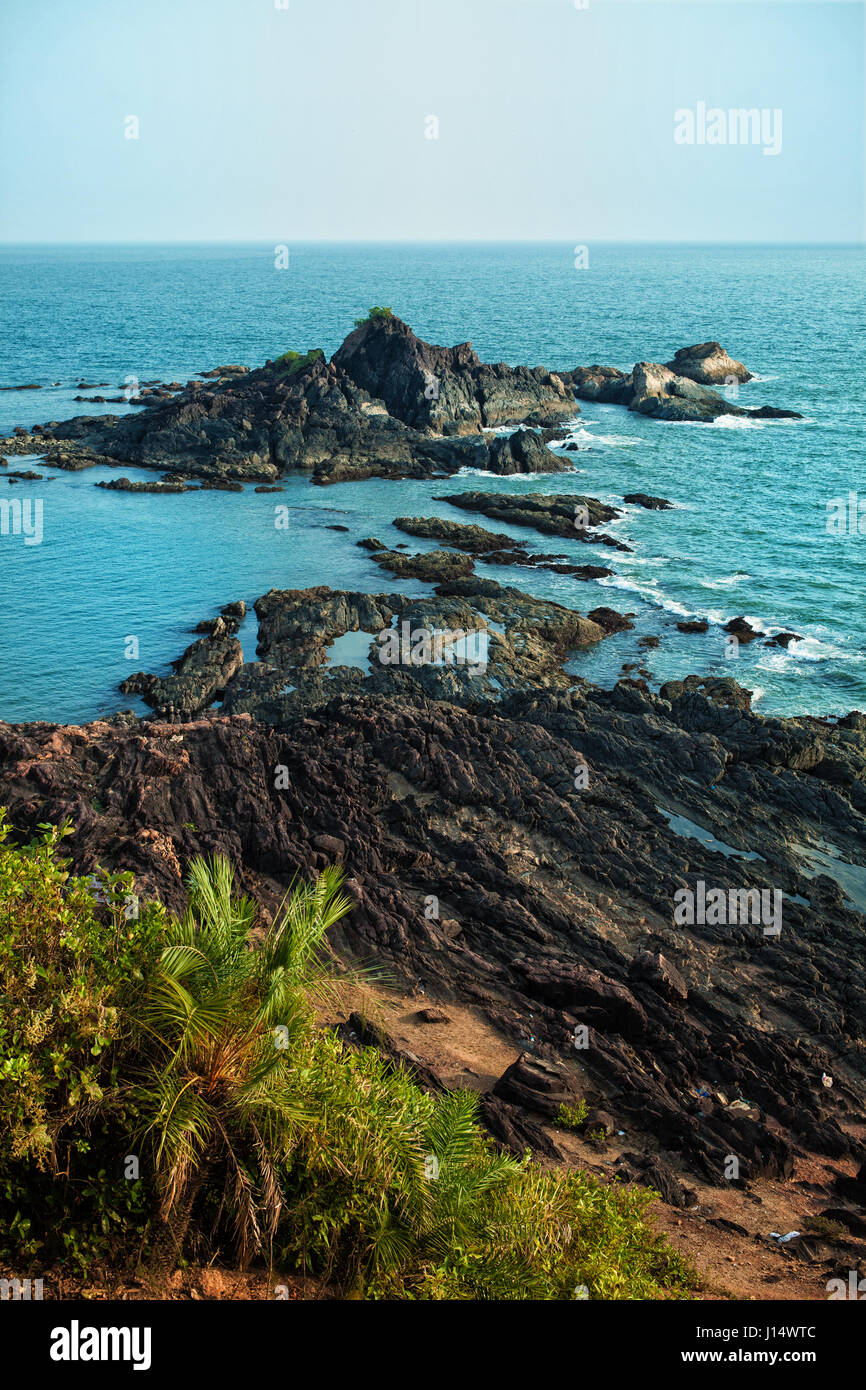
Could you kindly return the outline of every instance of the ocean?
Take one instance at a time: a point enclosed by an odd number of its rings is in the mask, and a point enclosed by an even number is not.
[[[286,479],[284,495],[208,492],[166,496],[107,492],[93,486],[101,478],[149,475],[122,467],[67,473],[10,457],[10,469],[36,468],[42,482],[0,483],[0,498],[42,501],[42,544],[25,546],[22,535],[0,535],[0,571],[5,596],[0,634],[0,719],[78,722],[139,705],[116,688],[134,670],[162,671],[193,640],[190,629],[229,600],[252,601],[269,589],[321,585],[372,591],[430,592],[425,586],[389,579],[354,542],[370,534],[391,545],[406,539],[390,525],[396,515],[438,515],[490,525],[435,498],[460,489],[585,493],[620,506],[624,493],[641,491],[669,499],[675,510],[654,512],[630,506],[609,531],[633,545],[632,555],[556,541],[495,523],[538,551],[570,551],[579,563],[610,563],[614,577],[586,584],[558,574],[477,566],[479,572],[585,612],[602,604],[635,614],[635,628],[572,658],[569,671],[610,686],[625,662],[647,666],[654,684],[691,674],[732,676],[755,693],[755,707],[764,713],[837,715],[866,706],[866,415],[862,345],[866,282],[862,247],[601,245],[590,247],[586,269],[568,244],[317,244],[289,246],[288,268],[278,270],[273,246],[0,247],[0,388],[38,382],[42,390],[0,390],[0,435],[31,424],[129,408],[73,403],[82,378],[114,396],[126,378],[179,380],[226,362],[254,366],[291,348],[321,347],[329,356],[371,304],[387,304],[425,340],[448,344],[470,340],[483,359],[564,369],[597,363],[628,369],[638,360],[668,361],[679,347],[715,338],[757,376],[739,389],[739,405],[781,405],[802,412],[803,421],[718,420],[714,425],[664,423],[631,414],[620,407],[584,403],[572,426],[574,474],[503,478],[467,473],[443,483],[375,480],[320,489],[303,477]],[[732,654],[720,625],[740,613],[765,631],[793,630],[803,638],[786,651],[756,642]],[[852,494],[863,503],[863,530],[828,531],[828,507]],[[687,616],[710,619],[706,635],[682,635],[675,624]],[[255,618],[240,631],[247,661],[255,659]],[[292,508],[288,530],[274,527],[276,503]],[[637,645],[648,634],[661,640],[649,653]]]

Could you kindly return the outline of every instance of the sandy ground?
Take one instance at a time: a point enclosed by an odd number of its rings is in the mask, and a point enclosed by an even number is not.
[[[827,1300],[827,1280],[866,1263],[866,1242],[848,1237],[830,1244],[817,1232],[811,1244],[815,1258],[807,1262],[770,1237],[771,1231],[782,1235],[795,1230],[809,1236],[809,1225],[827,1205],[843,1205],[830,1186],[837,1175],[854,1176],[857,1164],[812,1156],[798,1161],[791,1181],[760,1180],[744,1188],[706,1186],[682,1172],[682,1182],[697,1194],[697,1208],[684,1212],[659,1200],[650,1208],[658,1228],[696,1267],[704,1284],[699,1296],[708,1299],[759,1300]],[[487,1090],[520,1053],[518,1047],[501,1037],[473,1008],[450,1003],[439,1005],[424,995],[348,990],[347,1003],[384,1028],[397,1046],[435,1069],[447,1085]],[[635,1134],[611,1138],[601,1150],[573,1133],[550,1127],[546,1130],[568,1161],[604,1179],[613,1179],[618,1155],[629,1150],[653,1150],[646,1138]],[[419,1013],[427,1007],[439,1008],[449,1021],[435,1024],[423,1021]],[[855,1129],[860,1139],[866,1139],[866,1126]],[[677,1170],[669,1151],[664,1158]]]

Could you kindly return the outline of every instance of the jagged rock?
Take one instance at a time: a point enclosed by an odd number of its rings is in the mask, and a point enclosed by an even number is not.
[[[713,341],[679,349],[675,354],[674,359],[666,364],[669,369],[680,376],[708,385],[719,384],[723,385],[733,380],[744,382],[751,380],[752,375],[743,364],[731,358],[718,342]]]
[[[574,1083],[564,1068],[523,1052],[506,1070],[492,1088],[493,1096],[508,1103],[541,1115],[547,1119],[554,1118],[560,1106],[574,1103],[575,1097]]]
[[[630,1153],[623,1153],[617,1167],[618,1174],[622,1180],[638,1183],[658,1192],[663,1201],[677,1209],[687,1209],[696,1205],[697,1199],[695,1192],[682,1184],[669,1164],[658,1156],[641,1156]]]
[[[668,368],[655,363],[641,362],[634,366],[631,378],[631,391],[627,402],[629,410],[660,419],[679,421],[712,421],[722,415],[740,415],[746,413],[713,391],[685,377],[677,375]]]
[[[98,482],[94,485],[103,489],[137,493],[181,493],[191,490],[185,483],[178,481],[140,481],[134,482],[125,476],[111,480]]]
[[[222,695],[229,681],[243,665],[243,651],[240,643],[233,637],[220,635],[200,638],[187,649],[175,664],[175,675],[160,678],[146,673],[137,673],[120,684],[123,693],[140,695],[159,715],[186,719],[207,708]]]
[[[444,582],[471,575],[475,568],[470,556],[454,554],[450,551],[438,549],[433,551],[404,555],[394,551],[375,552],[372,557],[377,564],[387,569],[397,576],[414,578],[429,582]]]
[[[630,551],[627,545],[591,528],[620,517],[621,512],[594,499],[574,494],[511,494],[468,491],[436,498],[461,509],[477,511],[495,520],[516,526],[530,528],[547,535],[554,535],[591,544],[602,544],[624,551]]]
[[[573,385],[576,394],[579,398],[604,403],[625,404],[631,385],[630,376],[618,369],[595,365],[587,368],[578,368],[571,372],[561,374],[563,379]]]
[[[634,629],[634,624],[629,617],[609,608],[601,606],[592,610],[587,614],[588,618],[601,626],[607,634]]]
[[[558,377],[542,369],[483,364],[467,342],[451,349],[435,346],[418,339],[404,322],[392,315],[370,319],[350,334],[333,358],[334,365],[371,396],[383,402],[390,414],[416,428],[442,434],[478,434],[483,428],[522,423],[552,425],[577,413],[573,396]]]
[[[688,986],[682,975],[662,954],[640,951],[634,956],[629,969],[630,978],[644,982],[672,1003],[681,1004],[688,999]]]
[[[493,438],[489,446],[488,471],[500,475],[565,472],[572,471],[571,464],[552,452],[532,430],[519,430],[510,435]]]
[[[480,1115],[485,1127],[498,1143],[499,1148],[518,1157],[523,1157],[527,1149],[537,1155],[561,1162],[562,1156],[557,1146],[538,1124],[527,1116],[521,1108],[507,1103],[494,1094],[488,1093],[481,1098]]]
[[[772,406],[746,412],[690,378],[653,363],[638,363],[628,375],[611,368],[580,368],[560,374],[545,369],[482,363],[467,343],[450,349],[425,343],[394,315],[374,317],[351,333],[328,363],[320,349],[288,354],[253,370],[228,365],[209,370],[204,381],[142,387],[136,414],[77,417],[28,430],[18,426],[0,445],[7,454],[44,451],[48,464],[69,469],[122,464],[171,470],[213,486],[247,483],[273,487],[289,471],[306,471],[319,486],[374,477],[419,479],[450,476],[467,466],[499,473],[566,471],[571,465],[546,447],[552,431],[559,435],[562,421],[578,413],[575,395],[615,402],[660,419],[711,420],[724,413],[772,418],[796,414]],[[483,429],[528,426],[507,438],[484,436]],[[128,490],[168,490],[130,485]]]
[[[506,534],[493,532],[476,525],[467,525],[435,517],[428,518],[414,517],[397,517],[393,523],[400,530],[408,534],[442,541],[468,553],[481,554],[498,549],[511,549],[518,548],[525,544],[514,540]]]
[[[743,616],[732,618],[723,628],[724,631],[737,637],[738,641],[747,644],[766,634],[753,628]]]
[[[296,873],[306,878],[341,853],[354,908],[329,934],[334,949],[350,958],[381,961],[408,993],[422,981],[431,998],[468,1005],[517,1048],[534,1039],[511,1078],[525,1089],[492,1098],[511,1108],[493,1118],[524,1147],[519,1131],[579,1097],[615,1117],[636,1153],[645,1146],[722,1189],[727,1155],[739,1156],[741,1181],[814,1172],[814,1155],[854,1165],[836,1180],[839,1197],[862,1206],[866,1155],[854,1117],[866,1113],[866,1072],[861,1041],[866,1031],[866,919],[830,874],[808,879],[797,845],[830,844],[842,863],[862,863],[866,824],[866,718],[861,711],[835,721],[761,717],[735,682],[691,677],[658,696],[624,681],[611,690],[531,682],[479,695],[455,680],[449,698],[432,697],[404,671],[388,690],[366,687],[361,671],[329,680],[327,646],[338,631],[377,631],[418,612],[428,621],[485,610],[529,651],[508,656],[508,664],[542,658],[543,643],[570,642],[577,615],[471,576],[454,582],[459,593],[420,599],[317,590],[272,592],[257,604],[263,661],[237,670],[226,690],[271,681],[274,722],[217,714],[182,724],[124,717],[79,727],[0,724],[0,775],[10,822],[24,842],[45,822],[71,822],[64,848],[77,872],[129,869],[140,897],[159,896],[173,911],[182,907],[187,863],[194,853],[225,853],[236,867],[239,887],[273,910]],[[783,892],[783,936],[774,941],[753,924],[673,923],[674,894],[699,884]],[[677,1004],[631,967],[643,949],[675,962],[689,993]],[[670,827],[657,809],[661,804],[711,829],[717,841],[761,857],[738,859]],[[297,675],[312,682],[306,702],[289,708],[280,692]],[[458,935],[424,915],[429,894],[442,896],[444,921],[460,920]],[[578,754],[592,771],[588,790],[574,790]],[[588,1047],[575,1037],[581,1024],[589,1027]]]
[[[746,412],[753,418],[758,419],[802,419],[803,417],[801,413],[791,410],[766,405]]]

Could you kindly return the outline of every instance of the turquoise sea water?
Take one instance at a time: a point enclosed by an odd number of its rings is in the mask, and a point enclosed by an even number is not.
[[[629,508],[614,532],[634,545],[633,556],[510,531],[537,550],[570,552],[579,562],[610,562],[615,578],[585,585],[565,576],[478,567],[478,571],[584,611],[603,603],[636,614],[636,629],[574,657],[570,670],[612,684],[623,662],[643,661],[657,681],[693,673],[731,675],[756,691],[757,709],[836,714],[866,706],[866,535],[827,533],[827,502],[854,492],[866,503],[866,402],[863,384],[864,254],[862,248],[591,246],[589,269],[577,270],[569,245],[316,245],[291,247],[289,269],[276,270],[272,246],[0,248],[0,387],[38,381],[43,390],[0,392],[0,434],[16,426],[126,408],[73,404],[79,380],[111,383],[107,396],[129,376],[182,380],[219,363],[257,364],[290,348],[323,347],[329,355],[370,304],[388,304],[430,342],[470,341],[485,360],[566,368],[598,362],[629,369],[637,360],[667,361],[680,346],[716,338],[760,378],[740,388],[739,404],[780,404],[803,412],[803,422],[721,421],[711,427],[646,420],[617,407],[584,404],[574,426],[574,474],[504,479],[465,474],[444,484],[372,481],[322,489],[292,477],[283,495],[200,493],[164,496],[107,493],[93,484],[130,468],[66,474],[15,458],[9,464],[46,473],[44,482],[0,483],[0,497],[43,502],[43,543],[25,547],[22,536],[0,535],[3,612],[0,624],[0,719],[80,721],[130,705],[116,685],[134,669],[161,670],[189,643],[191,627],[231,599],[253,600],[269,588],[321,584],[372,591],[426,589],[389,580],[353,542],[372,533],[392,545],[404,539],[389,523],[403,513],[482,521],[431,499],[464,488],[587,493],[616,504],[631,490],[665,496],[677,509],[658,513]],[[770,632],[790,628],[805,638],[785,651],[752,644],[730,660],[719,624],[740,613]],[[685,615],[712,619],[706,636],[682,635],[674,624]],[[290,529],[274,527],[274,504],[291,506]],[[247,659],[255,659],[254,618],[242,630]],[[642,654],[637,638],[648,633],[661,637],[660,648]],[[124,656],[129,636],[139,639],[138,658]]]

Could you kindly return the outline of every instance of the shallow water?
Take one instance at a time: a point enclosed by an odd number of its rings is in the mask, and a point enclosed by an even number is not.
[[[130,376],[181,380],[221,362],[258,363],[291,347],[334,349],[371,303],[389,303],[422,337],[447,344],[471,338],[482,358],[565,368],[596,362],[628,368],[638,359],[668,360],[679,346],[715,338],[763,379],[740,387],[739,404],[780,404],[803,412],[805,422],[719,422],[714,426],[669,424],[586,403],[575,423],[572,474],[505,479],[469,474],[439,483],[369,481],[320,489],[304,478],[287,479],[285,494],[197,492],[172,496],[107,492],[92,485],[130,468],[64,474],[15,457],[9,469],[35,466],[45,481],[0,485],[0,499],[42,500],[43,543],[25,547],[22,536],[0,535],[0,565],[6,598],[0,636],[0,718],[79,720],[133,704],[115,688],[133,669],[161,670],[191,641],[190,628],[231,599],[253,600],[272,587],[331,586],[421,594],[429,588],[389,577],[354,542],[371,534],[390,545],[406,539],[389,524],[396,515],[435,514],[493,525],[434,499],[461,489],[587,493],[617,505],[625,492],[644,491],[671,499],[676,510],[652,513],[633,506],[609,530],[635,547],[632,556],[499,525],[533,549],[611,565],[613,579],[585,584],[566,576],[477,565],[478,572],[585,611],[602,603],[637,615],[636,629],[574,656],[569,670],[610,685],[625,661],[643,664],[657,681],[694,673],[733,676],[754,691],[761,711],[839,714],[866,704],[866,534],[828,535],[827,503],[853,490],[866,499],[866,420],[860,354],[864,269],[862,250],[838,248],[597,247],[588,271],[576,271],[567,245],[466,246],[298,246],[286,272],[275,271],[271,247],[9,248],[0,251],[0,305],[17,330],[0,340],[0,385],[39,381],[43,390],[0,392],[0,429],[127,407],[73,404],[79,380],[110,383],[109,396]],[[753,643],[733,656],[719,624],[738,613],[771,632],[786,628],[806,639],[784,650]],[[676,620],[697,614],[714,620],[704,636],[678,633]],[[275,506],[291,507],[290,530],[275,528]],[[659,649],[643,652],[636,643],[647,632],[662,637]]]

